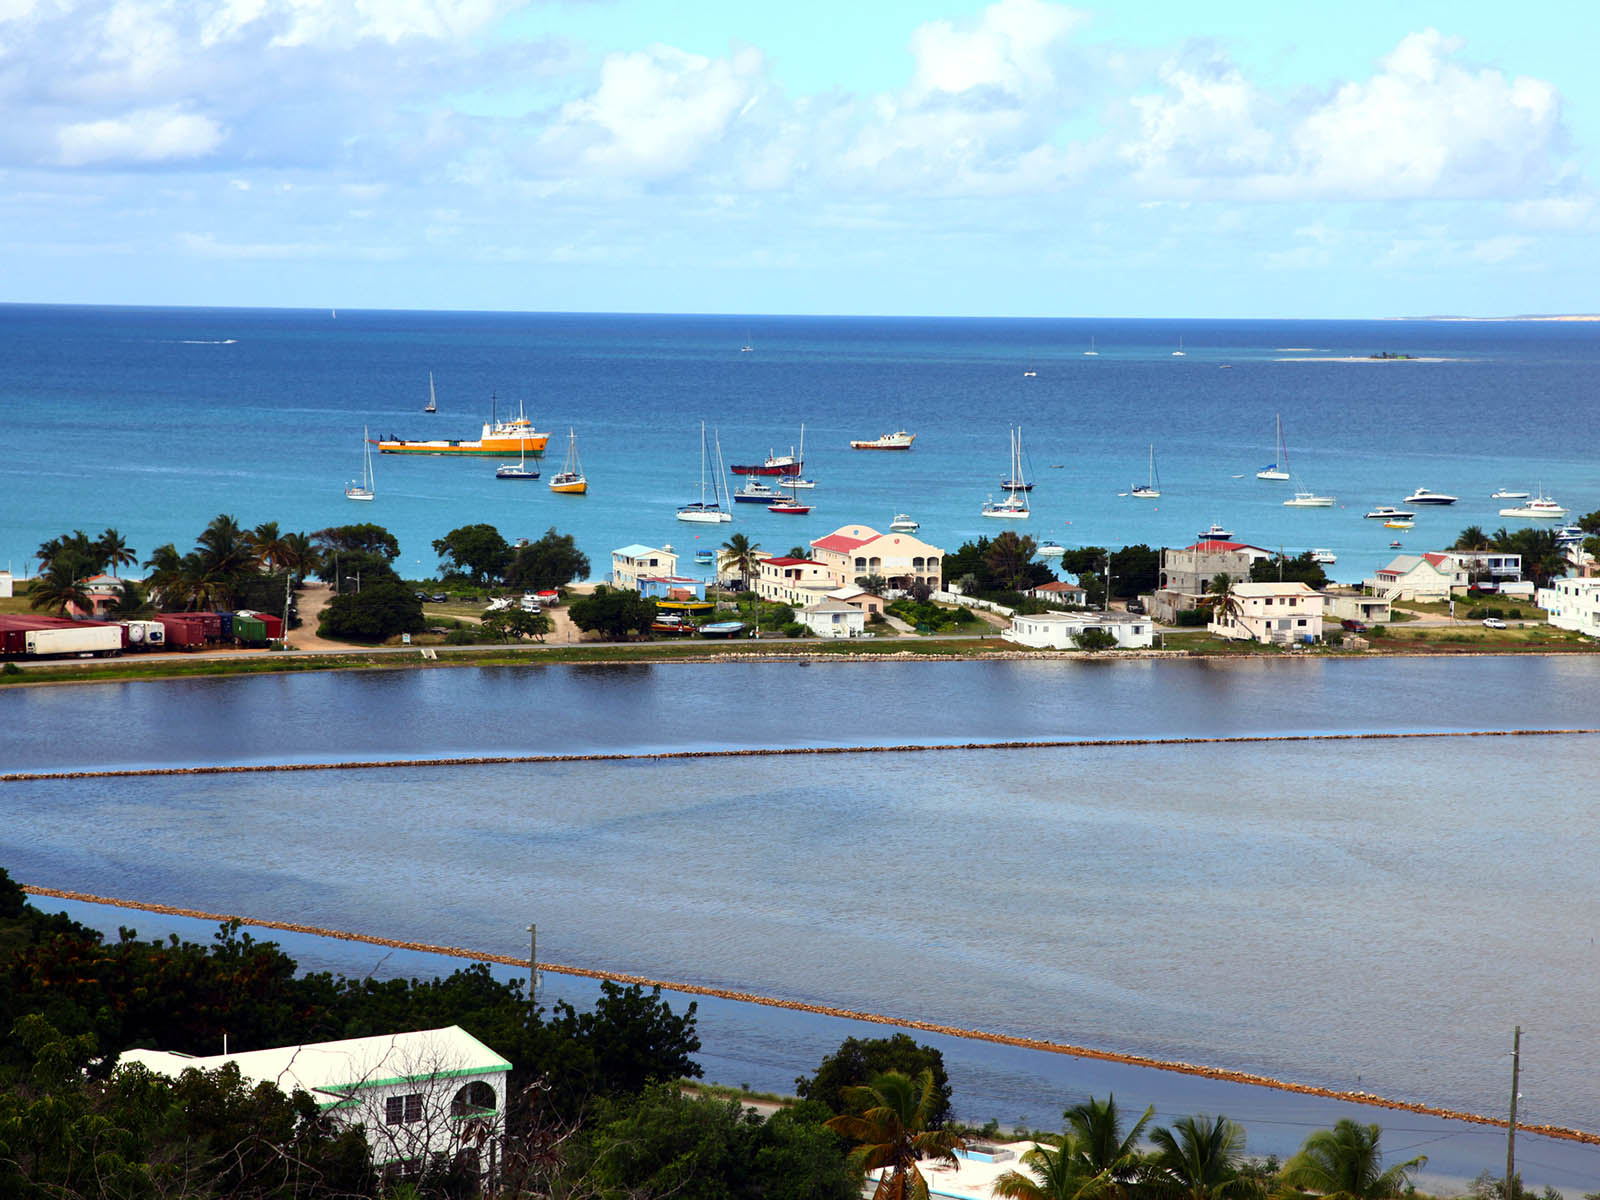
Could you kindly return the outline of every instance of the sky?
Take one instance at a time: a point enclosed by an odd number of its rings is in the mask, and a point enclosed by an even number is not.
[[[0,302],[495,310],[1223,318],[1587,313],[1600,310],[1596,147],[1600,139],[1600,6],[1586,0],[1285,3],[1245,0],[1127,0],[1079,6],[1038,0],[812,0],[804,4],[654,0],[0,0]]]

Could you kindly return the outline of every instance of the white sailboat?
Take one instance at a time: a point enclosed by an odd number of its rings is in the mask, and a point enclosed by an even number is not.
[[[429,397],[424,409],[425,413],[435,413],[437,410],[433,377],[431,371],[429,373]]]
[[[1083,352],[1084,356],[1098,356],[1098,351],[1095,346],[1095,340],[1094,336],[1091,336],[1091,347],[1087,350]]]
[[[1182,357],[1187,355],[1183,348],[1183,343],[1182,336],[1180,335],[1178,347],[1175,351],[1172,352],[1172,356],[1177,357]]]
[[[520,455],[519,462],[515,464],[503,464],[496,469],[496,478],[506,480],[537,480],[540,476],[540,471],[536,466],[530,470],[526,461],[526,449],[525,445],[520,448]]]
[[[1281,414],[1277,414],[1276,423],[1276,457],[1275,461],[1256,473],[1256,477],[1263,480],[1286,481],[1290,479],[1286,447],[1282,431]]]
[[[718,501],[722,491],[720,460],[720,439],[717,450],[719,461],[718,473],[713,482],[713,496],[709,502],[706,497],[708,457],[705,424],[702,420],[700,494],[700,500],[681,506],[677,512],[677,519],[690,522],[709,523],[732,521],[732,513],[725,510]]]
[[[371,443],[369,438],[368,429],[364,426],[363,435],[363,472],[361,481],[352,481],[345,489],[346,498],[355,501],[371,501],[375,500],[374,480],[371,457]]]
[[[1008,488],[1005,498],[997,502],[991,496],[981,509],[981,516],[988,518],[1027,519],[1030,515],[1027,489],[1021,487],[1013,489]],[[1023,481],[1022,465],[1021,433],[1019,427],[1011,431],[1011,465],[1008,484]]]
[[[1153,445],[1151,443],[1149,453],[1149,465],[1148,482],[1142,485],[1136,484],[1131,487],[1129,495],[1141,498],[1159,498],[1161,494],[1159,479],[1154,463]]]

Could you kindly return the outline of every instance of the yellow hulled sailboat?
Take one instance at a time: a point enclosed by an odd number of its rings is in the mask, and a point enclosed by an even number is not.
[[[563,469],[548,480],[548,487],[554,492],[565,494],[586,494],[587,483],[576,448],[575,431],[569,428],[569,448]]]

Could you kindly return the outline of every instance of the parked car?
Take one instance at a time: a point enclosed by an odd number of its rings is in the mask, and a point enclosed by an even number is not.
[[[1141,599],[1134,598],[1127,601],[1125,609],[1128,614],[1145,615],[1146,609]]]
[[[1345,630],[1358,633],[1363,633],[1368,631],[1368,624],[1358,619],[1349,618],[1341,620],[1341,627]]]
[[[436,593],[431,596],[431,601],[435,603],[444,603],[448,602],[450,598],[448,594],[444,593]]]
[[[1487,617],[1482,620],[1483,627],[1502,630],[1509,628],[1505,621],[1496,617]]]

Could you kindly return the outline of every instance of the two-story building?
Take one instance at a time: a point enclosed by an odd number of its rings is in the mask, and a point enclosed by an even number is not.
[[[829,593],[839,587],[838,582],[827,566],[814,560],[784,556],[759,560],[754,590],[760,599],[788,605],[798,610],[827,598]]]
[[[1252,640],[1266,644],[1285,644],[1322,638],[1324,596],[1303,582],[1295,582],[1239,583],[1231,587],[1236,609],[1230,612],[1220,605],[1214,608],[1208,630],[1215,635],[1234,640]]]
[[[859,578],[874,576],[882,577],[890,589],[908,589],[919,582],[936,591],[942,587],[942,550],[909,534],[894,532],[884,534],[864,525],[843,526],[833,533],[810,543],[813,560],[825,566],[837,581],[835,586],[854,585]]]
[[[1449,599],[1452,589],[1457,586],[1458,574],[1455,564],[1444,553],[1429,553],[1421,555],[1398,555],[1362,584],[1375,595],[1394,601],[1443,601]]]
[[[636,543],[612,551],[611,585],[619,589],[640,591],[639,580],[643,577],[660,578],[677,576],[678,557],[669,544],[659,549]]]
[[[128,1050],[119,1057],[119,1069],[135,1065],[174,1079],[187,1070],[213,1071],[232,1064],[249,1084],[268,1083],[287,1093],[303,1090],[333,1119],[349,1126],[364,1125],[376,1164],[406,1174],[431,1154],[471,1154],[504,1136],[509,1062],[457,1025],[444,1028],[200,1057],[155,1050]]]
[[[1576,631],[1591,637],[1600,637],[1600,577],[1560,578],[1553,580],[1550,586],[1536,591],[1536,604],[1546,610],[1549,624],[1555,627]]]
[[[1178,611],[1202,608],[1212,579],[1224,573],[1236,581],[1249,581],[1252,566],[1256,561],[1272,558],[1272,552],[1249,544],[1213,539],[1206,539],[1181,549],[1163,548],[1161,552],[1158,587],[1147,599],[1150,616],[1164,623],[1176,623]]]

